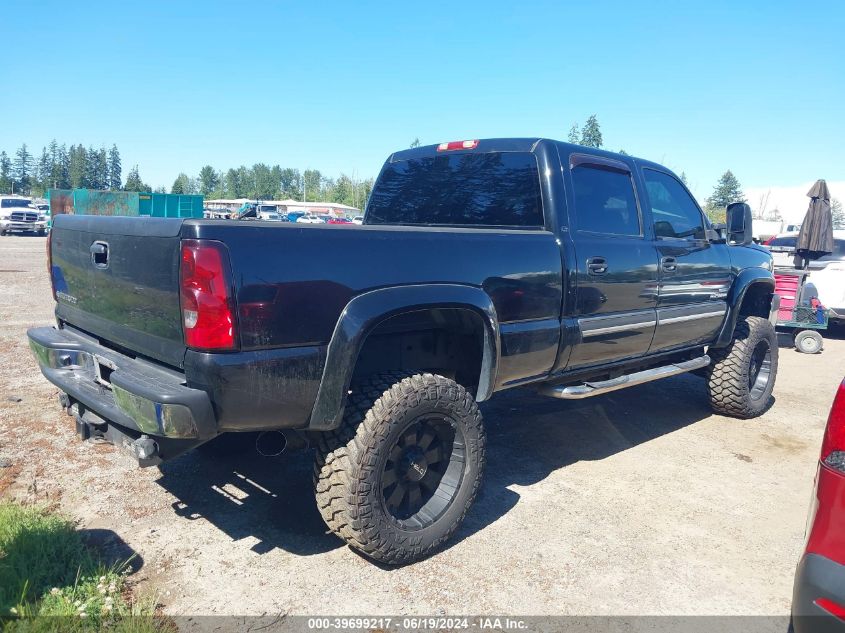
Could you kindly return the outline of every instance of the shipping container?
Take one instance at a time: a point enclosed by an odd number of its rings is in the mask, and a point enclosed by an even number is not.
[[[58,189],[49,189],[47,195],[52,215],[67,213],[82,215],[138,216],[185,218],[203,218],[203,196],[199,195],[166,194],[142,192],[106,191],[83,189],[64,190]]]

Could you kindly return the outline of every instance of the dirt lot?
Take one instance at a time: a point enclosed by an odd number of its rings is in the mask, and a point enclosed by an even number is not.
[[[463,614],[786,614],[789,608],[794,566],[801,550],[805,520],[824,421],[837,384],[845,374],[845,339],[830,338],[822,355],[807,356],[782,346],[775,404],[762,418],[746,422],[710,414],[702,379],[687,375],[580,402],[555,401],[522,390],[503,394],[483,407],[489,434],[489,463],[483,492],[458,535],[444,551],[424,562],[400,569],[379,568],[354,553],[326,532],[312,500],[309,454],[267,459],[251,455],[225,462],[192,453],[159,468],[141,470],[111,447],[77,443],[71,419],[59,411],[55,389],[40,376],[26,343],[25,329],[52,322],[52,310],[42,238],[6,237],[0,241],[0,490],[22,499],[56,503],[85,528],[134,550],[140,591],[155,588],[170,614]]]

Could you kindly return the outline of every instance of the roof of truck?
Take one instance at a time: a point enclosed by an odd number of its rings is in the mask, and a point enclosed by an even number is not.
[[[635,161],[638,165],[654,167],[666,171],[672,171],[661,164],[645,159],[626,154],[619,153],[541,137],[521,137],[519,138],[498,138],[478,139],[475,147],[456,151],[479,152],[523,152],[532,151],[539,142],[544,141],[555,144],[567,153],[576,153],[596,155],[623,161]],[[439,143],[402,150],[395,152],[388,157],[388,162],[394,162],[427,156],[438,153]]]

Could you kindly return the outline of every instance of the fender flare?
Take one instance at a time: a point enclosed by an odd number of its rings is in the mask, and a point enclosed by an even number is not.
[[[421,284],[378,289],[356,296],[344,308],[337,323],[327,350],[325,365],[316,400],[307,429],[317,431],[334,430],[340,425],[348,391],[359,352],[370,332],[386,319],[404,313],[433,308],[453,308],[470,310],[482,317],[485,324],[481,370],[476,400],[480,402],[489,398],[493,391],[500,351],[499,324],[492,300],[480,287],[452,284]]]
[[[727,313],[721,329],[711,347],[716,348],[724,347],[730,344],[739,317],[742,304],[748,290],[752,287],[764,286],[770,293],[774,293],[775,283],[773,275],[769,270],[762,268],[746,268],[739,273],[733,283],[726,299],[727,305]]]

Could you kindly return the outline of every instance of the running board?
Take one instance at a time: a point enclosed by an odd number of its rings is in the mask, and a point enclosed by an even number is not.
[[[578,385],[550,385],[538,387],[538,392],[542,395],[563,399],[580,399],[594,396],[695,370],[706,367],[710,364],[710,357],[706,355],[689,360],[645,370],[604,381],[588,382]]]

